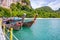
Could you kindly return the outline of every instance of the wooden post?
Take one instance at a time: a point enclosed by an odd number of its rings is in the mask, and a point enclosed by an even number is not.
[[[2,26],[2,18],[0,18],[0,26]]]
[[[26,13],[24,13],[24,15],[22,17],[21,28],[22,31],[22,27],[24,20],[25,16],[26,18]]]
[[[13,40],[13,28],[11,28],[10,31],[10,40]]]
[[[6,32],[5,31],[5,24],[3,24],[3,28],[4,36]]]

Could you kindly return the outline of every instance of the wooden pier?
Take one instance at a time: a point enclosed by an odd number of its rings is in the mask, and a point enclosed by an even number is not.
[[[2,18],[0,18],[0,40],[6,40],[2,29]]]

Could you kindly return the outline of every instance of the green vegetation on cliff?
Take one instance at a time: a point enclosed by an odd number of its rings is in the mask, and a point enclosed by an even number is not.
[[[41,18],[60,18],[60,9],[55,11],[50,8],[51,7],[46,6],[39,8],[33,9],[30,5],[30,1],[29,0],[25,0],[23,1],[27,3],[27,5],[24,5],[24,6],[17,2],[16,4],[12,3],[10,7],[10,9],[5,8],[1,7],[0,8],[0,17],[17,17],[15,16],[21,17],[23,14],[24,13],[28,14],[26,16],[27,18],[31,18],[34,17],[35,14],[38,13],[38,17]]]
[[[60,18],[60,10],[57,10],[55,11],[50,8],[51,7],[46,6],[39,8],[35,9],[35,12],[36,10],[39,15],[39,17],[46,18]]]

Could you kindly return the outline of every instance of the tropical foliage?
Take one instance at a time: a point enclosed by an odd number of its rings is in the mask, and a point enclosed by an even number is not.
[[[15,16],[21,17],[23,14],[24,13],[28,14],[26,16],[27,18],[31,18],[35,16],[34,15],[38,13],[38,18],[60,18],[60,8],[59,10],[55,10],[55,11],[50,8],[51,7],[46,6],[39,8],[34,9],[30,6],[26,5],[22,6],[21,4],[17,2],[16,4],[12,3],[10,6],[10,9],[5,8],[1,7],[0,8],[0,17],[17,17]],[[28,4],[29,4],[28,1],[29,0],[24,1]]]

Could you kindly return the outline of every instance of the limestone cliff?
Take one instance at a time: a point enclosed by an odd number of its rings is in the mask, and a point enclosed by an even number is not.
[[[32,6],[30,4],[30,0],[0,0],[0,5],[4,7],[4,6],[7,7],[11,7],[9,6],[13,3],[17,3],[18,1],[21,5],[25,6],[24,5]]]

